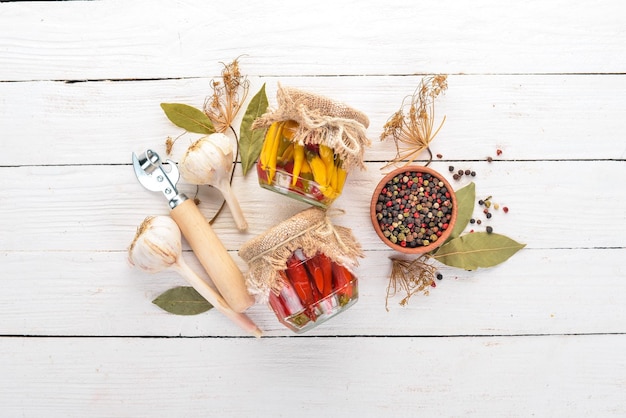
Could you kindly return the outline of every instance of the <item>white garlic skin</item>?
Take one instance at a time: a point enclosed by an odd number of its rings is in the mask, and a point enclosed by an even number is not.
[[[150,273],[156,273],[162,271],[175,265],[177,262],[182,250],[181,235],[180,229],[173,219],[167,216],[154,216],[145,218],[139,227],[133,241],[128,250],[128,259],[130,264]]]
[[[179,169],[182,176],[188,183],[199,185],[209,185],[218,189],[224,197],[229,207],[237,228],[241,231],[248,229],[248,224],[238,201],[230,185],[230,177],[233,161],[233,147],[229,138],[224,133],[214,133],[198,140],[190,146],[179,164]]]
[[[205,137],[201,138],[191,145],[183,157],[179,165],[180,172],[183,178],[189,183],[198,185],[207,184],[218,186],[229,176],[233,161],[233,147],[229,138],[224,133],[214,133]]]

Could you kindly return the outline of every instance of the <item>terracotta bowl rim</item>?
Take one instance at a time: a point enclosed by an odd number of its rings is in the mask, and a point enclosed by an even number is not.
[[[379,181],[373,193],[370,204],[370,216],[373,228],[382,242],[392,249],[399,252],[407,254],[424,254],[430,252],[444,244],[451,234],[457,219],[458,208],[455,191],[445,177],[439,172],[429,167],[416,165],[410,165],[397,168],[387,174]],[[387,238],[383,234],[376,217],[376,205],[382,189],[388,181],[399,174],[405,172],[419,172],[431,174],[443,182],[450,195],[452,203],[452,213],[448,228],[442,234],[435,242],[427,246],[416,247],[414,248],[404,247],[393,243]]]

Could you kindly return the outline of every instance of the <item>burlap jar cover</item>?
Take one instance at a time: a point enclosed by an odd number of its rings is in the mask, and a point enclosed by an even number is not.
[[[348,170],[356,166],[364,169],[363,156],[366,147],[372,143],[366,136],[366,130],[369,125],[369,119],[365,114],[343,103],[315,94],[290,87],[284,87],[279,84],[277,94],[278,108],[270,111],[255,120],[253,124],[253,129],[269,127],[274,122],[293,120],[299,124],[292,141],[301,145],[325,145],[331,148],[342,160],[344,169]]]
[[[244,244],[239,251],[239,256],[248,263],[248,270],[245,275],[248,291],[261,303],[266,302],[270,291],[279,292],[283,285],[281,277],[278,272],[285,270],[287,261],[295,250],[301,249],[306,257],[311,257],[321,251],[334,262],[341,264],[350,269],[354,269],[358,264],[357,258],[364,255],[359,244],[349,228],[333,225],[327,212],[317,208],[309,208],[271,228],[264,233]]]

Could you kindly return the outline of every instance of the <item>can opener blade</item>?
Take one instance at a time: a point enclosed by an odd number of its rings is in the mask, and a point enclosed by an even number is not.
[[[133,167],[136,176],[142,186],[151,191],[161,191],[168,200],[169,204],[172,209],[188,198],[184,193],[179,193],[176,186],[180,178],[180,173],[175,162],[169,159],[165,161],[170,171],[164,170],[162,162],[158,154],[150,149],[138,156],[134,152],[132,155]]]

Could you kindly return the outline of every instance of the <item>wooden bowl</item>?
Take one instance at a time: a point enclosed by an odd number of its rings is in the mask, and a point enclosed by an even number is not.
[[[411,254],[422,254],[430,252],[442,245],[452,233],[457,217],[457,202],[455,193],[448,181],[438,172],[428,167],[411,165],[396,169],[385,176],[378,184],[372,196],[370,210],[371,221],[375,231],[381,240],[392,249],[402,253]],[[451,208],[449,209],[450,219],[442,223],[444,227],[446,222],[448,227],[443,228],[437,227],[439,234],[434,242],[428,237],[429,245],[424,245],[423,241],[419,245],[416,237],[413,238],[414,244],[405,239],[405,246],[392,242],[390,238],[386,237],[379,223],[377,207],[382,190],[386,187],[388,183],[398,176],[400,185],[405,184],[408,188],[406,192],[409,196],[409,200],[413,195],[417,196],[416,204],[420,203],[419,187],[425,187],[418,184],[417,190],[411,190],[412,179],[417,177],[417,173],[421,173],[424,180],[424,175],[429,175],[436,178],[443,183],[443,187],[450,196],[445,199],[449,199],[451,203]],[[411,230],[419,234],[421,227],[414,222]],[[405,175],[411,179],[407,182],[403,182]],[[411,222],[408,222],[404,225],[408,228]],[[437,203],[435,198],[430,204]],[[383,203],[383,211],[386,207],[386,203]],[[406,173],[414,173],[413,177]],[[392,201],[392,206],[396,203]],[[416,245],[412,247],[410,245]]]

